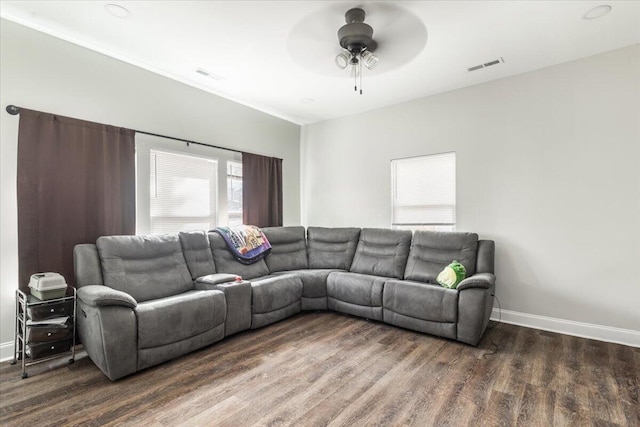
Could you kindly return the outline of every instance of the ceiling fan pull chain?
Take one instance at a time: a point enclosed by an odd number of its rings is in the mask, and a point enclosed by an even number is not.
[[[354,91],[358,92],[357,91],[357,66],[354,66]]]
[[[360,60],[359,63],[359,67],[360,85],[360,95],[362,95],[362,60]]]

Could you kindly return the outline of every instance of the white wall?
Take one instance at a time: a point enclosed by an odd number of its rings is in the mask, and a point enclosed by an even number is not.
[[[10,116],[3,110],[8,103],[37,110],[203,142],[255,153],[283,158],[284,225],[300,225],[299,150],[300,127],[296,125],[154,74],[94,52],[26,28],[2,19],[1,26],[0,65],[0,135],[1,235],[0,274],[0,359],[8,357],[13,349],[7,344],[13,340],[14,293],[17,286],[17,265],[16,168],[18,116]]]
[[[640,264],[640,44],[608,53],[488,83],[348,117],[304,126],[302,131],[303,217],[304,225],[390,227],[390,159],[451,151],[457,152],[457,230],[478,232],[481,237],[496,240],[497,294],[504,310],[627,330],[634,341],[640,337]]]

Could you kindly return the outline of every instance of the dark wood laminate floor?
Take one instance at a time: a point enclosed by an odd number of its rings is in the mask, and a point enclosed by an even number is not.
[[[109,381],[86,357],[57,369],[31,368],[29,379],[20,380],[20,367],[0,363],[0,425],[46,426],[81,425],[215,426],[274,425],[318,426],[403,425],[426,426],[496,425],[513,426],[640,426],[640,349],[501,324],[489,330],[477,348],[379,323],[328,312],[305,313],[261,329],[240,334],[190,354],[115,382]]]

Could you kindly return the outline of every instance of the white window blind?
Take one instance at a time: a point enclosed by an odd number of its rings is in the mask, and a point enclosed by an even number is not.
[[[440,154],[395,160],[391,160],[392,180],[392,223],[393,227],[412,226],[454,226],[456,219],[456,158],[455,153],[444,153]]]
[[[229,226],[241,225],[243,221],[242,214],[242,209],[243,195],[242,190],[243,186],[242,175],[242,162],[227,161],[227,202],[228,222]]]
[[[217,211],[217,161],[209,159],[160,151],[150,150],[150,233],[173,233],[185,230],[208,230],[216,227]]]

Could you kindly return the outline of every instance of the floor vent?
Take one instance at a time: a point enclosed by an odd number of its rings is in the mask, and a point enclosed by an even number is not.
[[[500,58],[486,63],[477,65],[467,68],[468,72],[474,71],[485,68],[502,63],[504,63],[504,60],[501,56]]]

